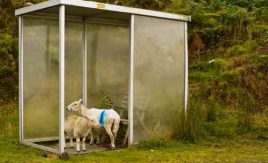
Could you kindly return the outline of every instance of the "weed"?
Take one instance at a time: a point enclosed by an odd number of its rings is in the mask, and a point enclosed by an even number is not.
[[[141,142],[137,145],[138,149],[155,149],[167,146],[169,144],[168,141],[162,138],[151,138],[153,139],[146,140]]]
[[[202,128],[203,117],[201,112],[202,104],[197,98],[191,98],[191,99],[188,105],[187,112],[186,114],[184,110],[181,110],[179,114],[174,114],[173,112],[173,115],[180,115],[180,117],[179,118],[175,117],[171,117],[171,118],[172,138],[176,140],[182,139],[185,140],[189,140],[193,142],[197,142],[197,140],[201,137],[203,133]]]

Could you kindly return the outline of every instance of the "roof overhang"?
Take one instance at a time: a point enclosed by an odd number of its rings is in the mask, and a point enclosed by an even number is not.
[[[190,16],[175,14],[168,13],[156,11],[142,9],[127,7],[102,3],[94,2],[90,1],[74,0],[50,0],[45,2],[44,2],[30,6],[25,7],[18,9],[15,11],[15,15],[18,16],[46,9],[57,6],[62,5],[70,6],[80,8],[85,8],[97,10],[103,10],[113,12],[129,14],[141,15],[153,17],[163,18],[176,20],[187,21],[191,21],[191,17]]]

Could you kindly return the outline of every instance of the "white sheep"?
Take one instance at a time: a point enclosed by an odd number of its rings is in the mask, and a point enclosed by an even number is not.
[[[82,150],[84,151],[86,150],[86,146],[85,144],[86,138],[91,131],[91,129],[94,124],[94,120],[92,118],[78,117],[80,116],[70,115],[72,116],[68,116],[66,121],[65,124],[65,134],[70,137],[70,147],[74,147],[73,142],[73,138],[76,138],[76,148],[77,152],[80,152],[80,138],[82,138]]]
[[[111,144],[110,145],[111,149],[114,149],[115,147],[115,140],[117,136],[117,133],[119,129],[120,121],[120,117],[118,113],[112,109],[98,109],[94,108],[88,109],[83,105],[82,99],[78,100],[80,101],[75,101],[70,104],[67,108],[70,111],[74,111],[78,112],[83,116],[89,118],[94,119],[94,123],[93,127],[98,129],[102,127],[102,125],[105,129],[111,140]],[[94,141],[93,135],[91,133],[91,141],[89,142],[93,143]]]

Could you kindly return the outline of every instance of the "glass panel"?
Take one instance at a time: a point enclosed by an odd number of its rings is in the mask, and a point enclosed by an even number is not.
[[[111,104],[116,107],[121,107],[123,99],[128,93],[129,66],[129,28],[127,27],[99,24],[89,23],[88,28],[88,107],[108,108],[110,103]],[[126,109],[122,116],[123,118],[127,118],[127,107]]]
[[[65,102],[66,106],[72,102],[81,98],[82,98],[83,92],[82,94],[83,86],[83,22],[81,21],[73,21],[67,20],[66,24],[66,28],[65,35],[66,33],[65,42],[65,56]]]
[[[29,17],[24,16],[24,23],[23,31],[24,37],[24,44],[23,49],[24,59],[23,63],[24,67],[24,110],[23,114],[24,122],[24,139],[54,137],[58,136],[58,132],[59,102],[58,104],[59,96],[59,87],[58,89],[59,81],[59,60],[58,49],[59,45],[58,24],[58,19],[48,19]]]
[[[134,47],[134,111],[133,115],[134,117],[134,142],[155,137],[163,137],[170,134],[169,121],[172,115],[172,109],[176,109],[183,108],[184,90],[184,24],[185,23],[171,20],[141,16],[135,16],[135,25],[134,30],[135,34]]]

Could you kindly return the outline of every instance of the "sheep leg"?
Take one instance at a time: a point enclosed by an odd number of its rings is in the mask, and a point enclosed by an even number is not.
[[[114,136],[115,141],[116,140],[118,129],[119,131],[120,122],[120,118],[119,120],[115,120],[113,125],[112,132]]]
[[[63,147],[66,148],[66,138],[64,134],[64,138]]]
[[[86,144],[85,146],[86,137],[83,137],[82,142],[82,150],[85,151],[86,151]]]
[[[70,136],[70,147],[73,148],[74,147],[73,138],[74,137]]]
[[[79,152],[80,152],[80,138],[76,138],[76,151]]]
[[[97,131],[97,140],[96,144],[100,144],[100,128],[98,128]]]
[[[114,139],[114,135],[112,134],[111,127],[112,127],[111,123],[107,123],[107,126],[106,124],[105,129],[111,140],[111,144],[110,145],[111,149],[114,149],[115,148]]]
[[[90,145],[94,144],[94,138],[93,134],[92,129],[89,130],[90,136]]]

